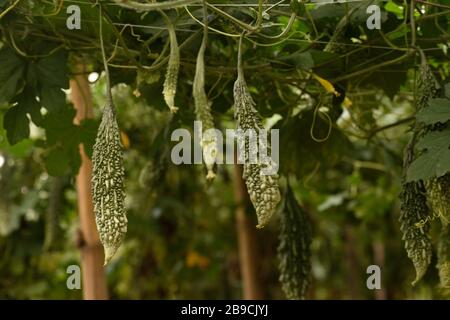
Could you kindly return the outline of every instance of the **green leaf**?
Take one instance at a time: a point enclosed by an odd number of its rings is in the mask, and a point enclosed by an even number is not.
[[[98,122],[92,119],[84,119],[81,123],[80,137],[82,144],[83,142],[84,149],[86,153],[89,158],[92,158],[93,146],[95,142],[96,137],[99,124]]]
[[[439,122],[444,123],[450,120],[450,100],[448,99],[437,98],[429,100],[429,106],[419,111],[416,116],[417,121],[421,122],[427,125],[435,124]]]
[[[406,72],[390,72],[390,69],[393,69],[393,67],[388,67],[386,68],[381,68],[375,72],[365,78],[361,83],[371,86],[376,86],[382,89],[389,98],[393,99],[407,79]],[[396,68],[401,69],[405,68],[405,66],[400,64],[401,65],[396,65]],[[386,70],[388,72],[382,72]]]
[[[303,16],[305,12],[306,9],[304,3],[303,3],[298,0],[291,0],[290,5],[291,10],[298,16]]]
[[[52,145],[58,142],[66,143],[71,140],[73,140],[73,136],[77,134],[77,126],[73,122],[76,111],[75,109],[68,105],[66,107],[58,112],[52,113],[47,114],[44,119],[42,124],[46,131],[47,141],[48,145]]]
[[[447,99],[450,99],[450,83],[447,83],[445,86],[445,95]]]
[[[50,152],[45,159],[45,166],[47,171],[49,175],[54,176],[61,176],[65,174],[69,169],[69,157],[66,153],[63,148],[59,147],[52,150]]]
[[[57,176],[61,174],[63,167],[68,166],[75,175],[77,173],[81,164],[81,159],[79,149],[79,145],[82,141],[83,136],[81,127],[73,123],[73,119],[77,110],[66,104],[66,107],[58,112],[55,112],[47,114],[43,121],[43,126],[46,131],[46,137],[48,146],[55,146],[56,148],[49,154],[50,160],[46,161],[46,166],[49,174]],[[54,164],[53,158],[58,155],[61,156],[64,163],[60,167],[54,168],[50,167]]]
[[[37,86],[38,80],[38,76],[36,66],[37,65],[33,62],[29,62],[31,63],[28,63],[26,74],[26,78],[27,86],[31,87],[32,88],[36,88]]]
[[[17,105],[30,115],[31,119],[36,125],[40,125],[42,120],[42,116],[40,110],[41,107],[39,103],[36,99],[36,95],[34,89],[26,87],[22,93],[14,100],[17,102]]]
[[[8,154],[12,155],[13,157],[22,158],[27,157],[31,153],[34,143],[32,140],[28,139],[23,140],[12,146],[8,143],[6,130],[2,126],[0,129],[0,149]],[[4,124],[3,123],[3,115],[0,114],[0,123]]]
[[[29,120],[26,113],[26,109],[19,105],[10,108],[6,113],[3,120],[3,127],[6,129],[8,142],[13,145],[29,137],[30,130],[29,129]]]
[[[310,52],[296,52],[289,55],[280,58],[279,60],[288,62],[294,65],[298,68],[300,68],[304,70],[309,70],[314,67],[314,61],[312,57]]]
[[[50,56],[43,58],[36,63],[36,68],[39,82],[41,86],[55,87],[67,89],[69,88],[68,70],[67,61],[67,52],[64,50],[58,50]]]
[[[450,128],[447,128],[441,131],[434,131],[430,132],[420,139],[416,146],[424,152],[415,160],[411,164],[407,172],[407,181],[426,180],[435,177],[439,177],[450,171]]]
[[[8,102],[16,93],[19,84],[19,80],[23,78],[24,69],[25,63],[20,57],[16,55],[14,51],[8,47],[3,47],[0,51],[0,103]]]
[[[280,169],[285,173],[294,173],[299,177],[303,177],[318,169],[323,170],[336,164],[346,154],[351,154],[352,147],[351,143],[341,131],[333,128],[328,139],[322,142],[317,142],[311,137],[310,130],[313,122],[314,110],[305,110],[298,116],[291,118],[287,121],[281,120],[273,127],[280,130],[280,163]],[[329,122],[317,116],[315,125],[313,129],[315,138],[323,138],[327,136],[329,128]]]
[[[386,3],[384,7],[387,12],[391,12],[397,15],[398,18],[403,18],[403,7],[391,1],[390,1]]]
[[[311,49],[305,52],[304,49],[300,49],[300,50],[291,54],[284,56],[280,57],[279,60],[287,62],[299,68],[306,70],[310,70],[316,65],[337,60],[338,55],[333,53],[320,51],[319,50]]]
[[[66,105],[66,96],[64,92],[58,87],[50,87],[46,85],[41,87],[40,94],[40,100],[42,105],[50,112],[58,112],[62,110]]]
[[[388,39],[393,40],[400,38],[405,36],[409,31],[408,26],[407,28],[406,24],[402,24],[399,28],[394,31],[390,32],[388,36],[387,35]]]

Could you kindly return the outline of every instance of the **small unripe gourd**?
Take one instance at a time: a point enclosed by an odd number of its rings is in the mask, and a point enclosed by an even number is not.
[[[178,109],[175,105],[175,98],[177,87],[178,78],[180,62],[180,53],[175,30],[174,26],[168,17],[164,13],[163,15],[164,19],[166,20],[168,33],[169,33],[170,48],[170,52],[168,64],[163,87],[163,95],[166,103],[172,113],[176,113]]]
[[[207,97],[205,90],[205,66],[204,57],[206,48],[208,31],[207,26],[207,18],[205,13],[205,26],[202,42],[197,56],[196,69],[193,85],[193,94],[195,105],[195,111],[197,120],[201,121],[202,125],[201,140],[201,145],[203,153],[203,157],[207,168],[207,180],[211,180],[215,178],[214,167],[218,153],[218,149],[217,144],[218,140],[214,128],[214,122],[211,110],[211,105]]]

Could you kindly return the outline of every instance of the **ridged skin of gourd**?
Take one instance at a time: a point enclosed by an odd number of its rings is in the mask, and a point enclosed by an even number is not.
[[[193,94],[195,105],[195,111],[197,120],[202,122],[201,144],[204,160],[207,170],[207,179],[210,180],[214,179],[215,175],[214,170],[214,166],[218,152],[217,145],[218,141],[214,127],[214,122],[211,110],[211,106],[205,91],[205,65],[204,58],[207,41],[207,28],[203,35],[202,43],[197,56],[196,71],[193,83]]]
[[[93,165],[92,190],[96,223],[100,238],[104,248],[105,256],[105,264],[109,262],[116,252],[122,242],[127,230],[127,219],[124,204],[125,195],[124,190],[124,180],[123,151],[120,139],[120,133],[116,118],[114,106],[109,102],[104,109],[93,150],[93,155],[92,159]]]
[[[234,84],[234,100],[235,116],[238,132],[243,132],[245,141],[243,151],[244,155],[243,174],[251,201],[256,211],[258,222],[257,228],[263,228],[268,222],[276,210],[277,205],[281,199],[278,183],[278,174],[265,174],[267,169],[274,165],[271,160],[263,162],[258,156],[259,163],[251,163],[250,158],[250,154],[257,154],[259,150],[250,150],[256,146],[250,144],[249,138],[245,133],[251,130],[257,134],[264,128],[260,116],[255,108],[255,103],[249,92],[242,70],[240,70],[237,79]],[[261,150],[261,142],[259,140],[258,149]],[[270,150],[270,146],[266,144],[265,149]]]
[[[416,277],[413,283],[414,286],[425,274],[431,261],[432,253],[432,246],[431,239],[429,235],[430,225],[428,220],[430,216],[430,211],[428,206],[424,188],[420,182],[409,182],[403,184],[400,199],[401,203],[400,228],[402,234],[402,238],[408,256],[411,260],[416,271]]]
[[[310,223],[307,213],[303,207],[298,202],[289,184],[284,194],[283,205],[280,214],[280,224],[279,245],[277,250],[280,275],[279,279],[283,290],[287,298],[295,300],[304,299],[310,280],[311,266],[311,254],[310,247],[312,239],[312,235]]]

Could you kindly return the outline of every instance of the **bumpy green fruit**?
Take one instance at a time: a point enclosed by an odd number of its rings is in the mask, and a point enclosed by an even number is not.
[[[450,174],[446,174],[443,176],[438,178],[434,178],[428,181],[427,186],[427,195],[433,211],[435,215],[439,216],[442,224],[442,228],[438,242],[437,253],[438,262],[437,265],[441,286],[446,288],[450,287]]]
[[[259,163],[251,163],[250,158],[250,154],[258,154],[262,147],[260,140],[257,150],[253,150],[250,145],[249,137],[245,134],[244,149],[244,164],[243,179],[245,180],[251,201],[255,208],[258,220],[257,228],[263,228],[269,221],[276,209],[276,207],[281,198],[278,185],[278,174],[267,174],[264,172],[270,172],[273,165],[271,159],[266,159],[270,161],[264,161],[258,157]],[[260,116],[255,108],[255,103],[250,94],[244,78],[241,62],[238,63],[238,77],[234,84],[234,98],[235,118],[237,121],[237,129],[244,133],[252,131],[259,135],[260,130],[264,129]],[[266,145],[264,149],[271,151],[270,146]]]
[[[297,201],[289,185],[284,195],[283,205],[281,215],[278,254],[280,276],[279,279],[282,285],[282,289],[288,299],[303,299],[310,281],[311,265],[311,255],[310,246],[312,237],[310,223],[306,212]]]
[[[175,107],[175,101],[174,103],[177,87],[178,75],[179,71],[180,61],[180,54],[174,25],[172,23],[168,17],[164,13],[163,16],[166,21],[167,29],[169,34],[170,48],[170,52],[168,64],[164,83],[163,90],[163,94],[165,101],[169,108],[172,113],[176,113],[179,108]]]
[[[218,152],[217,144],[218,140],[214,128],[214,121],[211,112],[211,107],[205,91],[205,69],[204,56],[206,48],[208,31],[207,26],[207,18],[205,18],[205,27],[201,46],[197,56],[196,71],[193,83],[193,95],[195,103],[195,111],[197,120],[201,121],[202,125],[201,141],[201,145],[203,152],[204,161],[206,165],[208,173],[207,174],[207,179],[210,180],[214,179],[215,175],[214,170],[214,166]]]
[[[439,85],[430,68],[426,61],[422,61],[419,71],[419,96],[417,100],[417,104],[416,107],[417,111],[428,106],[428,101],[436,96],[438,92]]]
[[[437,266],[439,273],[440,280],[441,286],[446,288],[450,288],[450,224],[442,225],[442,230],[440,236],[437,253],[438,261]]]
[[[120,133],[116,118],[114,106],[109,102],[104,109],[93,150],[93,155],[92,159],[93,165],[92,189],[96,221],[101,241],[103,245],[105,253],[105,264],[109,262],[119,247],[127,231],[127,219],[124,204],[124,179],[123,152],[120,140]]]
[[[430,263],[432,255],[432,245],[430,235],[430,221],[432,217],[430,209],[427,203],[427,193],[430,194],[425,188],[423,181],[414,181],[412,182],[403,182],[400,198],[401,202],[401,210],[400,221],[402,234],[408,256],[412,261],[416,271],[416,277],[413,283],[414,286],[423,276],[426,272]],[[429,99],[434,97],[437,93],[438,84],[431,71],[424,56],[422,56],[422,62],[420,67],[419,80],[419,96],[416,102],[416,112],[428,106]],[[414,151],[416,139],[432,129],[433,131],[433,126],[424,126],[423,124],[416,122],[413,128],[413,136],[407,147],[404,159],[404,173],[414,159]]]
[[[448,173],[443,176],[438,178],[434,178],[428,181],[426,186],[427,188],[427,197],[431,205],[431,207],[435,215],[439,216],[444,226],[450,223],[450,174]]]
[[[416,271],[416,277],[412,284],[415,285],[423,276],[426,272],[431,260],[432,254],[432,246],[429,234],[430,227],[429,223],[430,211],[427,205],[427,201],[424,188],[420,182],[410,182],[402,184],[402,191],[400,197],[401,203],[400,228],[403,235],[402,238],[405,243],[405,248],[408,256],[412,261]]]

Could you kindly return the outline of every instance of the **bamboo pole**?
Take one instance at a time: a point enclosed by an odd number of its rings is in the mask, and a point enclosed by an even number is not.
[[[81,237],[80,242],[82,278],[83,296],[85,300],[103,300],[108,299],[108,295],[105,272],[103,265],[104,257],[103,248],[100,241],[95,222],[91,190],[92,163],[84,151],[83,145],[79,146],[82,162],[80,169],[76,177],[76,186],[78,198],[78,206],[80,221],[80,231]],[[71,100],[77,112],[73,123],[79,124],[84,118],[93,118],[93,108],[92,97],[87,76],[80,72],[80,73],[70,80],[71,96]]]
[[[246,211],[249,204],[249,199],[245,183],[242,177],[242,165],[234,164],[234,185],[235,199],[237,204],[236,211],[236,223],[238,242],[239,259],[243,290],[243,299],[248,300],[252,300],[263,299],[263,293],[258,270],[258,262],[260,261],[258,251],[258,247],[256,239],[256,223],[251,219]]]

